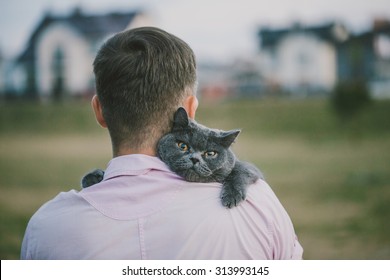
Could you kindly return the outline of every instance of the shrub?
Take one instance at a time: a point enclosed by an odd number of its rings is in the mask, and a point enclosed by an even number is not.
[[[369,91],[364,81],[353,80],[347,81],[339,82],[335,87],[332,92],[331,97],[331,104],[337,115],[343,119],[348,119],[354,116],[370,103],[371,99]]]

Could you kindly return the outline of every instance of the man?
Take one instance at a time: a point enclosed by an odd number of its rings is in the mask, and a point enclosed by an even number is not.
[[[97,121],[103,127],[108,128],[112,142],[113,158],[108,165],[102,182],[79,192],[74,190],[60,194],[40,208],[30,221],[24,237],[21,255],[22,259],[301,259],[303,250],[296,238],[290,218],[268,185],[262,179],[248,189],[247,200],[232,209],[224,208],[220,201],[221,184],[215,183],[195,183],[187,182],[169,170],[167,166],[156,157],[156,145],[161,136],[170,131],[174,113],[180,105],[185,108],[190,118],[194,118],[198,103],[195,95],[196,87],[196,67],[194,54],[189,46],[178,38],[157,28],[145,27],[122,32],[109,39],[101,48],[94,62],[97,96],[92,97],[92,105]]]

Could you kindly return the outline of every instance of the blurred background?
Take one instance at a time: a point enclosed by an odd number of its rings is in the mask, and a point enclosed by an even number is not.
[[[292,218],[298,237],[305,250],[304,259],[390,259],[390,0],[355,1],[351,0],[295,0],[188,1],[168,0],[123,1],[119,0],[36,0],[32,1],[0,0],[0,259],[18,259],[22,238],[29,218],[45,202],[60,192],[78,188],[81,177],[89,170],[98,167],[104,169],[111,156],[111,146],[107,132],[96,125],[89,103],[94,91],[92,62],[101,44],[114,33],[130,28],[148,25],[157,26],[180,37],[190,44],[197,56],[200,106],[197,116],[198,121],[208,126],[224,129],[242,128],[243,132],[233,148],[240,158],[257,164]]]

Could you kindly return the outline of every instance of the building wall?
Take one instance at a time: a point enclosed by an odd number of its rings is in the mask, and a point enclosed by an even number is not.
[[[1,53],[1,49],[0,52],[0,95],[2,95],[5,90],[5,78],[4,80],[5,74],[5,69],[4,60]]]
[[[336,50],[331,44],[321,40],[310,34],[289,34],[278,43],[273,50],[268,49],[264,51],[262,60],[263,62],[263,72],[266,79],[280,85],[284,88],[294,91],[303,88],[330,90],[335,84],[337,77],[337,71]]]
[[[72,95],[83,93],[91,89],[91,80],[93,80],[92,64],[95,53],[93,48],[86,39],[69,25],[65,23],[54,23],[44,30],[37,41],[36,56],[37,60],[36,67],[38,92],[44,96],[48,96],[52,93],[55,76],[53,66],[56,52],[60,49],[63,54],[64,87],[66,92]]]
[[[20,64],[10,63],[10,65],[8,65],[8,69],[5,70],[5,89],[6,93],[11,93],[11,91],[14,95],[19,96],[23,95],[26,91],[27,79],[27,74],[24,65]]]

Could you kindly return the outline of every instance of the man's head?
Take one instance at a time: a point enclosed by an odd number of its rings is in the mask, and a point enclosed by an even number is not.
[[[99,123],[107,126],[112,140],[114,155],[118,155],[120,149],[137,151],[154,148],[159,138],[170,130],[173,116],[178,107],[184,106],[187,101],[194,97],[196,84],[196,64],[194,54],[190,47],[182,40],[160,29],[151,27],[143,27],[122,32],[115,35],[102,46],[97,55],[94,62],[94,71],[96,79],[96,88],[98,98],[94,98],[93,104]],[[99,111],[100,110],[102,119],[99,121]]]

